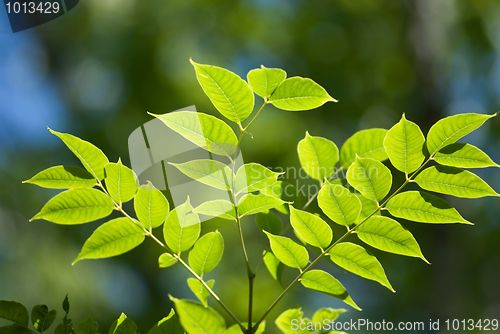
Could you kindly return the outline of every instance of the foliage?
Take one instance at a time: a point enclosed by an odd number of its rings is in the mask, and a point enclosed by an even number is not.
[[[102,151],[90,143],[70,135],[53,131],[81,161],[86,171],[64,166],[49,168],[26,182],[49,188],[68,189],[51,199],[33,219],[43,219],[59,224],[81,224],[108,216],[113,211],[119,211],[124,217],[113,219],[98,227],[86,242],[75,261],[119,255],[138,247],[148,236],[167,251],[159,256],[159,267],[166,268],[180,263],[195,277],[188,280],[188,285],[201,303],[171,297],[183,328],[188,334],[209,333],[258,333],[264,330],[264,319],[290,289],[298,282],[308,288],[341,300],[355,309],[360,309],[340,282],[329,273],[312,268],[322,257],[353,274],[379,283],[394,292],[381,263],[362,246],[347,238],[353,234],[369,246],[391,253],[426,259],[413,235],[398,222],[387,215],[412,221],[437,224],[456,223],[470,224],[446,201],[425,191],[402,191],[412,182],[424,190],[460,197],[471,198],[499,195],[476,175],[460,168],[497,166],[486,154],[473,146],[456,142],[495,115],[461,114],[442,119],[431,128],[426,138],[418,126],[402,117],[400,122],[390,129],[371,129],[357,132],[338,150],[336,144],[327,139],[306,134],[297,146],[301,165],[308,175],[319,182],[321,189],[317,197],[319,207],[328,218],[347,229],[344,234],[335,239],[330,224],[321,216],[305,211],[314,196],[302,207],[273,190],[284,185],[277,180],[280,174],[256,163],[248,163],[236,170],[235,158],[244,135],[267,104],[289,111],[303,111],[316,108],[334,99],[319,85],[310,79],[297,77],[287,78],[283,70],[263,67],[251,71],[247,76],[248,83],[235,74],[220,67],[198,64],[191,61],[201,86],[217,110],[240,129],[238,137],[230,125],[220,119],[202,113],[182,111],[155,116],[171,129],[198,146],[226,160],[194,160],[172,165],[184,174],[208,186],[229,192],[230,201],[215,200],[193,207],[188,196],[183,204],[172,209],[164,195],[151,184],[139,185],[133,171],[120,162],[110,163]],[[214,291],[214,281],[204,281],[204,274],[214,269],[223,257],[224,241],[220,231],[210,232],[200,237],[200,214],[232,220],[238,229],[249,281],[249,314],[247,324],[236,318]],[[250,266],[241,226],[241,217],[255,215],[257,225],[269,239],[270,249],[263,252],[264,262],[272,276],[280,281],[283,265],[298,269],[297,275],[255,323],[252,312],[253,288],[255,269]],[[213,297],[234,321],[236,325],[228,328],[223,318],[206,302],[209,296]],[[289,213],[290,224],[299,242],[286,235],[279,217],[271,209]],[[285,319],[302,317],[301,309],[287,310],[276,321],[279,328],[286,333]],[[123,315],[109,332],[135,331],[133,324]],[[403,184],[394,190],[392,173],[388,163],[406,176]],[[246,126],[242,123],[252,114],[255,103],[254,93],[263,98],[263,104]],[[125,211],[122,204],[134,199],[135,216]],[[154,228],[163,226],[163,242],[154,233]],[[51,312],[39,311],[48,318]]]

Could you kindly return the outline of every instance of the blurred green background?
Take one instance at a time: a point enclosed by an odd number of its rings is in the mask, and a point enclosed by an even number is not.
[[[189,275],[181,266],[159,270],[156,261],[161,249],[149,241],[124,256],[96,261],[86,261],[70,266],[82,244],[102,221],[78,226],[59,226],[43,221],[27,222],[56,192],[21,183],[41,170],[56,164],[78,164],[78,160],[45,127],[77,135],[98,145],[113,162],[120,158],[129,165],[127,138],[134,129],[151,119],[147,111],[160,114],[195,104],[200,111],[218,114],[199,86],[189,60],[226,67],[244,77],[248,71],[261,65],[284,68],[289,74],[313,78],[338,100],[313,111],[292,113],[267,107],[243,142],[244,158],[271,167],[299,166],[295,146],[308,130],[312,135],[327,137],[340,145],[357,130],[374,127],[391,128],[405,112],[407,118],[419,124],[425,133],[438,118],[464,112],[491,113],[498,111],[500,91],[500,2],[488,0],[420,0],[416,1],[340,0],[206,0],[162,1],[115,0],[82,0],[75,9],[57,20],[27,31],[11,34],[5,11],[0,12],[0,299],[17,300],[29,307],[42,302],[62,313],[60,304],[68,292],[72,306],[70,317],[77,323],[90,315],[99,323],[104,334],[122,311],[137,322],[143,334],[173,307],[167,296],[194,299],[185,282]],[[415,321],[500,318],[500,203],[495,197],[472,200],[451,200],[464,217],[477,225],[433,226],[404,222],[418,240],[431,266],[416,258],[405,258],[372,250],[384,266],[396,295],[378,284],[341,271],[326,262],[320,265],[341,280],[363,312],[351,310],[339,319],[364,318],[373,321]],[[227,244],[222,266],[208,276],[216,279],[215,290],[240,319],[247,315],[247,280],[234,226],[215,219],[202,224],[205,231],[219,227]],[[278,333],[273,319],[284,310],[301,305],[309,318],[318,307],[348,307],[341,302],[296,286],[270,316],[267,333]],[[495,118],[467,137],[467,141],[481,148],[499,163],[500,159],[500,120]],[[261,265],[256,280],[255,320],[282,290]],[[256,264],[267,242],[251,218],[243,222],[252,264]],[[500,170],[490,169],[476,171],[498,191],[500,187]],[[285,270],[284,281],[289,282],[296,273]],[[401,175],[394,171],[396,187],[402,182]]]

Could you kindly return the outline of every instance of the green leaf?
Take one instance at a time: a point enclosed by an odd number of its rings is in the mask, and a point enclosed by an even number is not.
[[[225,331],[224,334],[242,334],[241,328],[240,328],[239,324],[234,324]],[[257,329],[254,333],[255,334],[260,334],[264,333],[266,323],[264,319],[259,325]],[[247,327],[248,323],[244,322],[242,322],[243,326]]]
[[[324,320],[328,320],[328,322],[331,322],[336,320],[339,316],[348,311],[345,309],[321,308],[316,311],[313,316],[312,321],[314,323],[319,322],[323,324]]]
[[[395,168],[407,174],[412,173],[420,167],[425,158],[423,151],[423,147],[425,142],[425,138],[418,125],[410,121],[406,120],[404,113],[399,123],[395,125],[388,131],[383,143],[387,154],[391,162]]]
[[[470,113],[468,114],[461,114],[448,117],[440,120],[431,127],[427,136],[427,148],[431,156],[446,146],[454,143],[458,140],[481,126],[488,119],[496,116],[496,114],[490,115],[474,114]]]
[[[274,106],[280,109],[291,111],[303,111],[317,108],[330,101],[337,102],[337,101],[329,95],[325,89],[310,79],[298,77],[292,77],[283,81],[275,90],[270,97],[269,100]]]
[[[340,164],[341,168],[346,169],[354,162],[357,156],[363,158],[369,158],[380,161],[385,161],[388,157],[383,144],[386,135],[389,130],[375,128],[373,129],[363,130],[356,133],[346,140],[340,151]]]
[[[443,224],[446,223],[457,223],[472,224],[466,220],[447,202],[442,199],[427,193],[418,191],[408,191],[396,195],[385,206],[391,215],[401,218],[418,222],[425,223]]]
[[[417,242],[411,233],[400,224],[391,218],[380,216],[373,216],[355,230],[360,240],[373,247],[388,252],[413,257],[418,257],[428,263],[429,263],[423,255]]]
[[[28,180],[22,182],[25,183],[35,184],[41,187],[47,188],[58,189],[81,188],[90,188],[98,184],[92,174],[81,168],[72,166],[56,166],[47,169],[37,174]]]
[[[85,259],[95,259],[113,257],[127,252],[133,249],[142,243],[145,238],[145,231],[128,218],[123,217],[112,220],[98,227],[85,243],[80,253],[73,263],[74,264],[79,261]]]
[[[56,328],[54,332],[54,334],[75,334],[75,331],[72,324],[71,319],[68,319],[66,315],[62,320],[62,324],[61,322]]]
[[[68,293],[65,297],[65,298],[62,304],[63,310],[64,310],[66,314],[68,314],[70,309],[70,305],[68,297]]]
[[[190,59],[191,64],[194,66],[198,80],[205,93],[210,99],[213,104],[219,111],[225,117],[232,121],[240,124],[252,113],[255,101],[254,96],[252,91],[246,82],[234,73],[225,69],[216,66],[199,64]]]
[[[171,129],[198,146],[206,150],[215,154],[231,157],[236,151],[238,140],[233,130],[224,122],[213,116],[201,113],[186,111],[179,111],[161,115],[149,114],[159,119]]]
[[[339,152],[337,146],[331,141],[321,137],[311,137],[307,131],[305,138],[300,141],[297,148],[300,162],[302,167],[311,178],[322,181],[323,180],[330,177],[335,171],[335,167],[339,159]]]
[[[34,334],[35,332],[23,326],[16,324],[12,324],[12,325],[0,327],[0,334]]]
[[[271,248],[275,256],[282,262],[286,265],[293,268],[303,268],[307,265],[309,260],[309,256],[306,248],[300,245],[294,241],[288,238],[274,235],[264,231],[264,232],[268,237],[270,241]]]
[[[236,220],[236,214],[234,205],[230,202],[225,200],[216,200],[210,201],[201,204],[192,211],[198,214],[202,214],[215,217],[232,220]]]
[[[354,163],[349,168],[347,172],[347,179],[350,184],[364,196],[369,199],[380,201],[382,199],[387,195],[391,188],[392,182],[392,176],[390,170],[385,165],[378,161],[370,158],[363,158],[357,157]]]
[[[230,190],[233,178],[231,169],[226,165],[216,160],[200,159],[178,164],[174,163],[168,163],[174,166],[187,176],[197,181],[215,188],[223,190]]]
[[[254,163],[250,163],[242,166],[238,169],[235,180],[235,190],[237,194],[242,193],[248,193],[256,191],[272,186],[277,180],[278,176],[284,174],[274,172],[259,164]]]
[[[280,235],[282,230],[282,222],[279,216],[270,210],[268,213],[257,213],[255,219],[256,217],[256,223],[261,231],[266,231],[272,234]]]
[[[500,196],[489,185],[476,175],[468,171],[459,168],[446,166],[433,166],[424,170],[415,178],[415,182],[422,188],[426,190],[432,191],[465,198],[477,198],[487,196]]]
[[[241,217],[247,215],[255,214],[259,212],[263,212],[268,210],[279,206],[285,202],[278,198],[261,194],[257,195],[251,194],[247,194],[239,200],[238,207],[238,212]]]
[[[391,285],[387,279],[384,269],[376,258],[368,253],[363,247],[349,242],[342,242],[333,247],[329,252],[332,261],[339,266],[351,272],[364,278],[378,282],[392,291],[395,292]]]
[[[287,182],[281,181],[277,181],[270,187],[261,190],[262,194],[275,197],[280,199],[286,202],[293,203],[294,207],[298,207],[300,204],[300,198],[297,191],[296,187],[292,184]],[[283,204],[274,208],[278,211],[284,214],[288,214],[288,205]]]
[[[481,168],[493,166],[496,167],[500,167],[500,166],[491,160],[491,158],[482,151],[473,145],[462,143],[455,143],[444,147],[435,154],[433,159],[440,164],[456,167],[467,168]]]
[[[278,281],[281,286],[281,280],[284,267],[283,263],[278,260],[278,259],[272,252],[268,251],[264,251],[264,255],[263,259],[266,266],[266,267],[273,278]]]
[[[262,65],[260,69],[254,69],[250,71],[247,75],[247,80],[252,90],[259,96],[265,99],[269,98],[278,86],[285,80],[287,75],[285,71],[281,69],[275,68],[267,68]]]
[[[296,321],[298,326],[302,321],[307,320],[302,318],[303,314],[300,307],[299,308],[286,310],[281,314],[278,317],[275,321],[277,326],[283,333],[288,334],[310,334],[311,332],[305,329],[301,330],[300,328],[296,330],[292,329],[292,326]]]
[[[207,300],[210,295],[210,293],[206,288],[201,282],[194,278],[188,278],[187,283],[188,281],[188,285],[191,290],[200,301],[206,308],[208,305]],[[208,285],[212,290],[215,282],[215,280],[211,280],[205,283]]]
[[[138,189],[134,199],[134,208],[139,221],[144,225],[146,229],[155,228],[161,226],[167,217],[169,210],[169,203],[161,191],[155,188],[152,183],[148,181],[147,185],[143,185]]]
[[[290,205],[290,218],[291,224],[296,233],[309,244],[313,246],[325,248],[329,246],[332,240],[333,234],[330,226],[319,217],[313,214],[303,211],[295,209]]]
[[[210,307],[207,308],[200,304],[186,300],[180,300],[170,296],[170,299],[174,302],[178,316],[179,316],[180,322],[185,331],[190,334],[223,334],[226,329],[225,321],[217,312]]]
[[[38,219],[43,219],[57,224],[70,225],[80,224],[96,220],[108,216],[113,210],[115,206],[111,199],[105,194],[99,190],[93,189],[80,188],[68,190],[57,195],[48,201],[38,214],[35,215],[30,221]]]
[[[20,325],[27,327],[29,322],[29,316],[28,311],[25,306],[18,302],[10,301],[0,300],[0,318],[8,320]]]
[[[121,163],[121,159],[119,159],[118,163],[109,163],[105,165],[105,180],[107,189],[114,201],[120,204],[128,201],[132,199],[137,191],[138,187],[138,181],[137,177],[134,172],[129,168],[125,166]]]
[[[76,334],[98,334],[98,325],[92,318],[88,317],[87,319],[83,321],[78,324],[76,330]]]
[[[356,192],[354,194],[360,201],[362,206],[361,211],[358,217],[355,222],[355,224],[359,224],[361,222],[367,217],[370,215],[375,216],[379,216],[381,215],[380,210],[376,211],[378,209],[378,205],[376,201],[368,199],[360,194]]]
[[[176,253],[180,253],[190,248],[199,237],[201,228],[198,215],[192,211],[193,209],[190,203],[189,196],[186,202],[172,210],[169,214],[164,225],[164,238],[169,248]]]
[[[204,273],[209,272],[215,268],[222,258],[224,247],[222,235],[217,231],[205,234],[197,241],[189,254],[189,264],[193,271],[202,277]]]
[[[317,200],[318,200],[318,204],[322,211],[333,221],[340,225],[346,225],[348,226],[354,223],[358,217],[361,211],[361,203],[359,199],[345,187],[336,184],[332,184],[327,181],[319,192]]]
[[[49,127],[49,131],[60,138],[66,145],[77,157],[81,161],[84,166],[96,179],[101,180],[104,178],[104,166],[109,162],[107,158],[103,152],[98,148],[92,144],[88,142],[69,134],[60,133],[52,130]]]
[[[168,253],[163,253],[158,259],[160,269],[161,268],[166,268],[171,266],[177,263],[177,258],[175,258],[172,254]]]
[[[122,313],[119,319],[115,320],[110,327],[108,334],[135,334],[137,330],[137,325],[123,313]]]
[[[150,329],[147,334],[184,334],[185,332],[175,314],[175,312],[172,308],[169,315],[161,320]]]
[[[300,280],[301,284],[305,287],[328,295],[341,300],[347,304],[360,311],[362,311],[351,298],[341,283],[331,275],[325,271],[319,270],[310,270],[303,274]]]
[[[55,319],[57,315],[57,311],[53,310],[49,311],[48,307],[45,305],[35,305],[32,310],[31,315],[31,321],[36,330],[40,333],[47,330],[51,326]]]

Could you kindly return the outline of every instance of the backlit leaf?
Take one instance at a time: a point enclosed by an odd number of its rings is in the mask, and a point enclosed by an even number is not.
[[[462,143],[455,143],[444,147],[437,152],[434,156],[434,160],[440,164],[456,167],[467,168],[481,168],[493,166],[496,167],[500,167],[500,166],[492,161],[491,158],[482,151],[473,145]]]
[[[22,182],[25,183],[35,184],[41,187],[48,188],[58,189],[81,188],[91,188],[97,184],[96,180],[92,174],[82,168],[71,166],[56,166],[47,169],[37,174],[32,178]]]
[[[203,305],[187,300],[180,300],[170,296],[170,299],[174,302],[178,316],[179,316],[180,322],[185,331],[190,334],[223,334],[226,329],[225,321],[217,312],[210,307],[204,307]]]
[[[354,223],[358,217],[361,211],[361,203],[359,199],[345,187],[336,184],[332,184],[327,181],[320,191],[317,198],[319,206],[326,215],[333,221],[341,225],[350,225]]]
[[[252,194],[247,194],[239,200],[238,207],[238,212],[241,217],[247,215],[255,214],[259,212],[263,212],[268,210],[279,206],[285,202],[278,198],[261,194],[256,195]]]
[[[392,176],[390,170],[382,163],[376,160],[368,158],[362,158],[358,157],[353,164],[349,167],[347,174],[347,181],[366,198],[379,201],[385,197],[391,189],[392,181]]]
[[[191,290],[200,301],[206,308],[208,305],[207,300],[210,295],[210,293],[202,283],[198,280],[194,278],[188,278],[187,283],[188,281],[188,285]],[[205,283],[208,285],[212,290],[215,282],[215,280],[211,280]]]
[[[134,196],[138,188],[137,181],[138,183],[137,177],[133,171],[129,168],[123,165],[119,159],[118,163],[109,163],[105,165],[105,180],[107,189],[114,201],[120,204],[131,200]]]
[[[283,271],[284,267],[283,263],[279,261],[277,257],[271,252],[269,251],[265,251],[264,257],[263,259],[266,266],[266,267],[273,278],[278,281],[278,283],[282,284],[281,281]]]
[[[167,217],[169,210],[169,204],[163,193],[154,187],[152,183],[148,181],[148,185],[143,185],[138,189],[134,199],[134,209],[139,220],[147,229],[161,226]]]
[[[212,201],[209,201],[202,204],[197,207],[192,211],[195,213],[232,220],[236,220],[236,215],[234,206],[231,202],[224,200],[216,200]]]
[[[321,137],[311,137],[307,131],[305,138],[300,141],[298,145],[298,155],[302,167],[311,178],[318,180],[323,180],[331,176],[339,159],[339,152],[337,146],[331,141]]]
[[[271,248],[274,254],[281,262],[290,267],[295,268],[304,268],[307,264],[309,260],[309,256],[307,250],[302,246],[298,244],[289,238],[273,235],[267,232],[263,232],[269,237]]]
[[[254,69],[250,71],[247,75],[247,79],[250,86],[254,92],[262,98],[267,99],[281,83],[285,80],[287,75],[285,71],[281,69],[275,68],[267,68],[262,65],[260,69]]]
[[[319,217],[308,212],[295,209],[290,205],[290,218],[291,224],[296,233],[309,244],[313,246],[325,248],[329,246],[332,240],[333,234],[330,226]]]
[[[235,184],[235,189],[236,193],[248,193],[260,190],[269,187],[274,184],[277,180],[278,176],[282,174],[274,172],[267,168],[259,164],[254,163],[250,163],[244,165],[239,168],[236,175]]]
[[[189,265],[198,275],[203,276],[203,274],[213,270],[221,260],[224,248],[224,244],[222,236],[219,231],[210,232],[201,237],[195,244],[189,255]]]
[[[357,132],[346,140],[340,151],[340,167],[346,170],[356,159],[356,155],[362,158],[369,158],[380,161],[385,161],[388,157],[384,147],[383,142],[388,131],[389,130],[375,128],[374,129],[362,130]]]
[[[190,248],[198,238],[201,230],[199,216],[193,212],[193,209],[188,198],[186,202],[172,210],[169,214],[164,225],[164,238],[169,248],[176,253],[180,253]]]
[[[137,330],[137,325],[123,313],[122,313],[119,319],[115,320],[110,327],[108,334],[135,334]]]
[[[171,266],[175,264],[178,260],[172,254],[168,253],[163,253],[158,259],[160,269],[161,268],[166,268]]]
[[[230,190],[233,179],[231,169],[226,165],[216,160],[200,159],[178,164],[174,163],[170,163],[186,175],[197,181],[221,190]]]
[[[147,334],[185,334],[184,330],[175,314],[175,312],[172,308],[169,315],[161,320],[150,329]]]

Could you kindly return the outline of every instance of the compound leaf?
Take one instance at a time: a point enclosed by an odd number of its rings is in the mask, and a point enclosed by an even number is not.
[[[197,241],[189,254],[189,263],[191,267],[198,275],[203,276],[203,274],[208,272],[214,269],[220,261],[222,257],[224,248],[223,236],[217,231],[205,234]]]
[[[99,219],[108,216],[113,210],[115,206],[111,198],[102,192],[95,189],[79,188],[68,190],[57,195],[48,201],[38,214],[37,214],[30,220],[43,219],[57,224],[70,225],[81,224]]]
[[[300,141],[297,148],[300,162],[306,173],[312,178],[318,180],[323,180],[330,177],[335,171],[335,166],[339,159],[339,152],[337,146],[331,141],[321,137],[311,137],[307,131],[305,138]]]
[[[54,166],[43,171],[28,180],[22,182],[25,183],[35,184],[41,187],[48,188],[59,189],[82,188],[91,188],[97,184],[96,180],[92,174],[81,168],[73,166]]]
[[[427,148],[432,157],[437,152],[446,146],[454,143],[461,138],[478,128],[487,120],[492,117],[496,116],[496,114],[491,115],[487,115],[468,113],[470,114],[461,114],[448,117],[440,120],[431,127],[427,136]]]
[[[417,242],[411,233],[396,221],[388,217],[380,216],[373,216],[361,225],[355,230],[360,240],[371,246],[384,251],[396,254],[420,258],[426,262],[429,263],[423,255]]]
[[[225,321],[217,312],[210,307],[204,307],[203,305],[187,300],[180,300],[171,296],[170,299],[174,302],[178,316],[179,316],[180,322],[185,331],[190,334],[223,334],[226,329]]]
[[[298,244],[294,241],[288,238],[280,236],[273,235],[269,233],[264,231],[264,232],[268,237],[270,241],[271,248],[274,254],[281,262],[290,267],[295,268],[304,268],[307,264],[309,260],[309,256],[306,248]]]
[[[363,158],[357,157],[354,163],[349,168],[347,172],[347,181],[366,198],[379,201],[386,196],[390,190],[392,183],[392,176],[390,170],[385,165],[378,161],[370,158]]]
[[[243,197],[239,200],[238,207],[238,212],[241,217],[247,215],[255,214],[259,212],[263,212],[281,205],[285,202],[278,198],[271,196],[265,195],[261,193],[257,195],[252,194],[248,194]]]
[[[322,211],[333,221],[340,225],[350,225],[354,223],[360,214],[362,206],[360,201],[357,196],[352,193],[346,188],[337,184],[332,184],[327,181],[318,194],[318,204]]]
[[[187,283],[188,281],[188,285],[191,290],[200,301],[206,308],[208,305],[207,300],[210,295],[210,293],[202,283],[198,280],[194,278],[188,278]],[[215,282],[215,280],[211,280],[206,282],[207,285],[212,289]]]
[[[489,185],[476,175],[468,171],[459,168],[446,166],[432,166],[422,171],[415,179],[416,183],[423,189],[464,198],[477,198],[487,196],[500,196]]]
[[[463,143],[455,143],[446,146],[441,149],[434,155],[433,159],[440,164],[450,166],[464,168],[481,168],[493,166],[496,167],[500,167],[499,165],[492,161],[490,157],[478,148],[472,145]]]
[[[287,75],[285,71],[281,69],[275,68],[267,68],[262,65],[260,69],[254,69],[250,71],[247,75],[247,80],[252,90],[259,96],[265,99],[269,98],[278,86],[285,80]]]
[[[383,268],[375,256],[371,255],[361,246],[347,242],[342,242],[333,247],[329,252],[332,261],[341,267],[355,274],[367,279],[373,280],[388,288],[391,291],[395,292],[387,278]]]
[[[391,162],[395,168],[407,174],[411,173],[418,169],[423,162],[425,158],[423,151],[423,147],[425,142],[425,138],[418,125],[410,121],[406,120],[404,113],[399,123],[393,126],[387,133],[384,140],[384,146],[387,154]]]
[[[216,200],[210,201],[201,204],[192,211],[198,214],[202,214],[215,217],[232,220],[236,220],[236,214],[234,205],[230,202],[225,200]]]
[[[210,99],[213,104],[220,113],[227,118],[232,121],[240,124],[252,113],[255,101],[253,93],[247,83],[236,74],[228,70],[216,66],[199,64],[190,59],[191,64],[194,66],[198,80],[205,93]]]
[[[80,253],[73,263],[74,264],[83,259],[93,259],[113,257],[127,252],[133,249],[142,243],[145,238],[145,231],[125,216],[120,218],[114,219],[98,227],[85,243]]]
[[[351,298],[342,284],[330,274],[324,271],[320,270],[311,270],[304,273],[300,279],[301,284],[305,287],[310,289],[316,291],[323,293],[343,301],[347,304],[360,311],[362,311]]]
[[[329,225],[319,217],[315,215],[305,211],[298,210],[290,206],[290,218],[291,224],[296,233],[305,241],[312,246],[324,248],[328,247],[332,241],[333,233]]]
[[[255,163],[250,163],[242,166],[238,169],[235,180],[235,190],[237,194],[242,193],[248,193],[256,191],[272,186],[276,182],[279,175],[284,174],[274,172],[267,168],[259,164]]]
[[[61,133],[54,131],[49,128],[49,131],[60,138],[66,145],[77,157],[81,161],[84,166],[96,179],[101,180],[104,178],[104,166],[109,162],[108,159],[102,151],[98,148],[92,144],[79,138],[69,134]]]
[[[212,153],[230,157],[236,152],[237,144],[238,140],[233,130],[223,121],[213,116],[201,113],[188,111],[178,111],[160,115],[150,114],[159,119],[171,129],[196,145]]]
[[[363,130],[356,133],[346,140],[340,151],[340,165],[342,169],[347,169],[355,160],[357,156],[363,158],[369,158],[380,161],[385,161],[388,157],[383,144],[386,135],[389,130],[375,128],[373,129]]]
[[[438,197],[424,192],[416,191],[408,191],[396,195],[385,205],[391,215],[401,218],[418,222],[425,223],[443,224],[448,223],[457,223],[472,224],[464,219],[449,203]]]
[[[169,163],[178,169],[184,174],[197,181],[215,188],[223,190],[230,190],[233,178],[231,169],[226,165],[216,160],[204,159],[200,159],[178,164],[174,163]]]
[[[164,238],[169,248],[176,253],[180,253],[190,248],[199,237],[201,228],[198,215],[194,213],[188,196],[187,202],[177,207],[170,212],[164,224]]]
[[[154,228],[161,226],[167,217],[169,210],[169,204],[163,193],[154,187],[152,183],[148,181],[147,185],[141,185],[138,189],[134,199],[134,209],[139,220],[147,229]]]

